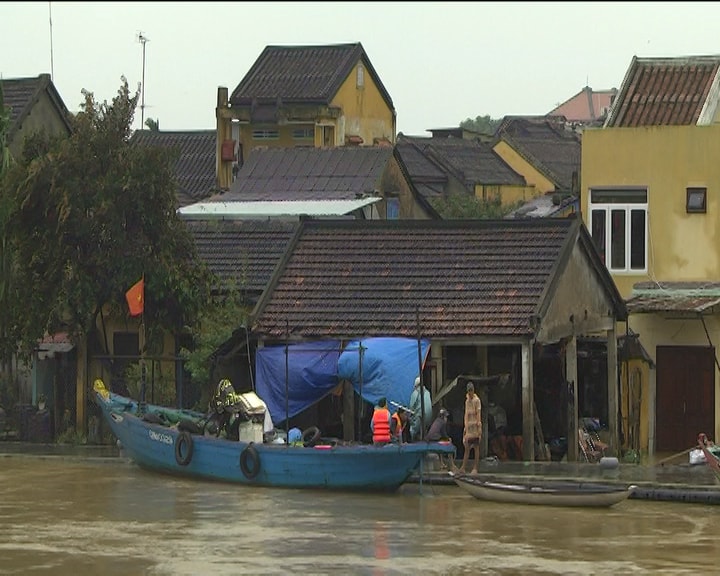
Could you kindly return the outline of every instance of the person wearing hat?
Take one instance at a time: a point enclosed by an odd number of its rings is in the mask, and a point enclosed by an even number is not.
[[[420,376],[417,376],[414,382],[414,386],[410,398],[410,439],[413,441],[420,439],[422,424],[426,426],[432,420],[432,406],[430,394],[427,388],[421,385],[421,381]],[[421,414],[424,414],[424,424],[421,419]]]
[[[463,438],[464,452],[462,465],[459,471],[464,473],[469,459],[470,450],[474,450],[474,465],[470,473],[475,475],[478,471],[480,456],[480,442],[482,434],[481,405],[480,398],[476,395],[473,382],[469,381],[466,386],[466,394],[464,418],[464,427]]]

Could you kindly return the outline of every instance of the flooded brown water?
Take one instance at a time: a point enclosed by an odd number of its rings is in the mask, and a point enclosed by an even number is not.
[[[123,460],[0,456],[0,575],[106,576],[121,575],[344,575],[393,576],[397,575],[634,574],[714,574],[720,554],[720,508],[710,505],[629,500],[609,509],[572,509],[483,503],[452,486],[406,484],[397,494],[381,495],[241,487],[162,476],[146,472]]]

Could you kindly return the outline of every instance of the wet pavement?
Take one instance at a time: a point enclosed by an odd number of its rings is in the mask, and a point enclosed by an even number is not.
[[[537,462],[499,461],[493,458],[483,459],[477,473],[484,478],[501,478],[505,481],[527,481],[533,479],[569,479],[637,486],[631,498],[664,501],[674,501],[709,504],[720,504],[720,483],[707,464],[690,465],[687,455],[665,463],[660,457],[651,462],[638,464],[619,462],[613,459],[598,463]],[[76,445],[27,443],[3,441],[0,445],[0,456],[57,457],[87,459],[101,459],[109,463],[122,463],[127,462],[115,445]],[[445,470],[441,470],[437,458],[430,456],[424,461],[421,469],[410,478],[410,482],[444,485],[454,485],[453,477]]]

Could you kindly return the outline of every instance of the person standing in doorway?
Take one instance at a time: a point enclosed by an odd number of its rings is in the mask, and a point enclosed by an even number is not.
[[[464,427],[463,438],[464,452],[462,465],[459,471],[464,473],[468,462],[471,448],[474,451],[474,465],[470,473],[477,475],[480,457],[480,443],[482,434],[481,401],[475,392],[474,385],[471,381],[466,384],[466,395],[464,417]]]

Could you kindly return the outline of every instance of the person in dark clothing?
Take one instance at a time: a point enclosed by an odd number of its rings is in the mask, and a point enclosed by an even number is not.
[[[448,426],[448,419],[449,413],[445,408],[441,408],[437,416],[431,425],[429,430],[426,436],[426,440],[434,442],[441,441],[450,441],[450,436]],[[441,469],[447,469],[448,465],[444,455],[439,454]]]
[[[447,424],[448,412],[445,408],[441,408],[437,416],[430,427],[426,437],[427,441],[449,440],[450,437]]]

